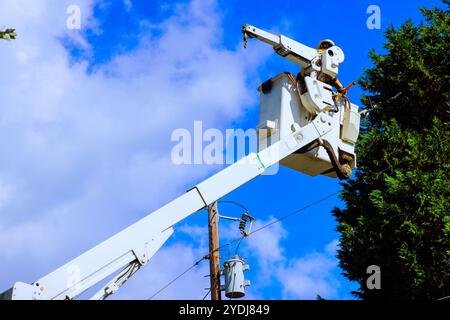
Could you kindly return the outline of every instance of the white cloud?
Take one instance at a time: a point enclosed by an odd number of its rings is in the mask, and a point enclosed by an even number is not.
[[[293,259],[287,265],[278,269],[277,274],[278,279],[282,285],[283,289],[283,298],[288,299],[315,299],[317,295],[328,299],[336,298],[339,283],[332,272],[337,266],[337,260],[323,253],[313,253],[297,259]]]
[[[339,247],[339,241],[340,240],[336,239],[334,240],[328,244],[327,245],[325,248],[325,252],[329,255],[331,256],[335,256]]]
[[[0,180],[0,209],[5,206],[7,205],[7,204],[13,196],[14,192],[11,186],[4,182]]]
[[[123,0],[123,3],[126,11],[129,12],[132,10],[133,6],[133,4],[131,0]]]
[[[327,299],[335,299],[339,298],[338,291],[340,287],[340,283],[336,275],[338,265],[338,261],[335,256],[338,244],[338,240],[334,240],[326,245],[323,251],[319,252],[312,252],[299,257],[292,256],[286,259],[281,263],[277,264],[274,268],[274,276],[280,284],[282,288],[282,295],[283,299],[316,299],[317,295]]]
[[[338,263],[336,251],[340,242],[336,239],[327,244],[322,251],[308,253],[297,258],[294,251],[289,253],[284,240],[289,241],[289,235],[281,222],[270,224],[275,221],[275,217],[270,217],[266,220],[257,220],[253,230],[257,231],[243,241],[239,253],[252,263],[256,263],[245,276],[252,279],[252,284],[247,290],[248,296],[245,298],[268,299],[278,298],[289,299],[316,299],[317,294],[327,299],[338,299],[340,284],[336,274]],[[238,228],[234,225],[220,226],[221,234],[225,239],[236,239]],[[280,286],[281,292],[266,289]],[[269,226],[259,230],[260,227]]]
[[[66,29],[66,7],[73,1],[28,1],[0,2],[3,24],[16,28],[19,36],[14,42],[0,42],[0,60],[3,66],[0,81],[0,149],[0,190],[0,248],[0,288],[6,289],[15,281],[33,281],[183,192],[186,185],[208,173],[212,168],[173,166],[170,160],[170,133],[175,128],[191,126],[194,120],[202,119],[205,127],[224,128],[243,113],[256,99],[253,83],[249,85],[249,78],[270,50],[261,50],[255,45],[244,53],[242,49],[228,50],[221,45],[221,19],[214,1],[194,1],[178,6],[173,15],[161,23],[158,37],[143,31],[140,44],[136,50],[113,57],[109,63],[97,66],[90,72],[88,61],[74,62],[61,42],[65,37],[88,51],[90,46],[81,32]],[[165,280],[178,270],[171,269],[170,250],[175,254],[185,253],[177,266],[190,259],[194,249],[172,246],[161,253],[160,277]],[[82,13],[82,31],[92,28],[101,34],[101,23],[93,16],[94,0],[79,0]],[[121,290],[126,297],[142,296],[140,292],[125,287]]]
[[[265,289],[276,284],[281,285],[281,298],[286,299],[315,299],[317,294],[328,299],[337,299],[340,285],[335,273],[338,266],[338,262],[335,256],[339,243],[337,239],[332,241],[326,245],[323,251],[309,253],[299,257],[295,257],[295,253],[288,254],[283,240],[290,237],[281,222],[270,224],[276,219],[271,216],[268,220],[256,222],[254,230],[258,230],[261,226],[271,225],[255,233],[244,242],[242,249],[243,255],[256,260],[257,264],[257,271],[254,275],[247,274],[255,280],[249,290],[255,297],[270,299],[279,295],[274,292],[268,295]]]
[[[203,248],[208,248],[208,230],[206,225],[204,226],[192,225],[184,224],[179,227],[177,227],[177,232],[183,233],[189,237],[192,242],[193,240],[196,244],[196,247]],[[207,249],[205,249],[204,253],[205,253]]]
[[[169,299],[202,299],[207,292],[206,288],[209,288],[209,278],[204,276],[209,275],[209,264],[207,260],[202,261],[199,265],[184,274],[183,273],[204,255],[206,248],[199,248],[192,245],[182,244],[178,243],[167,247],[163,247],[153,258],[146,267],[141,270],[119,290],[113,299],[147,299],[152,298],[152,300]],[[183,275],[174,282],[170,284],[179,275]]]
[[[253,230],[259,230],[248,238],[244,240],[241,251],[244,256],[255,257],[257,261],[257,273],[253,275],[255,285],[254,286],[255,294],[259,295],[258,291],[259,291],[269,284],[276,280],[276,274],[274,270],[285,262],[287,258],[285,255],[285,248],[281,241],[289,235],[281,223],[275,223],[260,230],[261,227],[272,223],[275,219],[274,217],[270,217],[266,220],[256,220]]]

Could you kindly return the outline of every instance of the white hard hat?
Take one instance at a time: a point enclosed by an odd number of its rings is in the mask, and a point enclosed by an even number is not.
[[[333,41],[329,39],[323,39],[325,40],[321,40],[318,44],[317,48],[320,49],[326,49],[335,45]],[[327,48],[323,48],[321,47],[325,45],[326,43],[328,46]]]

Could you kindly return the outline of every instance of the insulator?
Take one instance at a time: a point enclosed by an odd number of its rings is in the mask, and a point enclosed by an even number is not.
[[[245,230],[247,222],[249,218],[249,216],[246,211],[246,213],[245,213],[241,216],[241,220],[239,224],[239,229],[244,235],[246,232]]]

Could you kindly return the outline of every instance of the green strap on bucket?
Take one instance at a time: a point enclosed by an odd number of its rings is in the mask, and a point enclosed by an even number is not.
[[[258,153],[256,155],[259,162],[263,169],[265,169],[265,166],[261,160]]]

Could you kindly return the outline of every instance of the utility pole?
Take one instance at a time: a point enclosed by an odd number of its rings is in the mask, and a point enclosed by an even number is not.
[[[210,272],[210,276],[211,300],[221,300],[220,281],[220,267],[219,244],[219,232],[218,228],[219,220],[219,215],[217,201],[208,206],[208,221],[209,243],[209,252]]]

